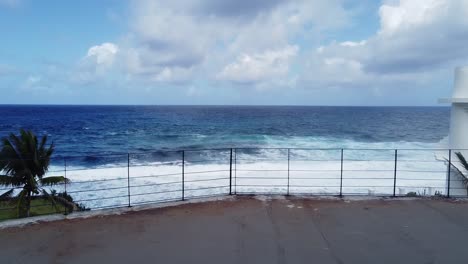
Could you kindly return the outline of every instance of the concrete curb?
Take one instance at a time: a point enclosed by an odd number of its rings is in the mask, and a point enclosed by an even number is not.
[[[38,224],[42,222],[51,222],[63,220],[84,219],[94,217],[98,217],[114,215],[121,215],[130,212],[142,211],[146,210],[169,207],[177,206],[187,204],[200,203],[218,201],[235,200],[235,196],[224,196],[220,197],[215,197],[209,198],[195,199],[183,201],[179,201],[163,203],[156,203],[116,208],[102,209],[89,211],[75,212],[71,214],[67,215],[59,214],[39,216],[17,219],[7,220],[0,222],[0,230],[8,228],[17,227],[22,227],[28,225],[34,224]]]
[[[94,217],[98,217],[125,214],[129,212],[134,212],[160,208],[171,207],[188,204],[200,203],[218,201],[233,201],[237,199],[237,197],[250,197],[250,198],[265,202],[273,200],[300,199],[320,200],[341,201],[346,203],[371,200],[394,201],[400,201],[404,200],[408,201],[415,200],[442,200],[450,202],[468,202],[468,198],[444,198],[422,197],[391,197],[347,196],[342,197],[330,196],[298,196],[292,195],[288,196],[282,195],[233,195],[231,196],[226,196],[194,199],[183,201],[179,201],[163,203],[155,203],[125,207],[104,209],[89,211],[77,212],[67,215],[60,214],[39,216],[18,219],[6,220],[0,223],[0,230],[15,227],[22,227],[27,225],[36,224],[43,222],[50,222],[63,220],[84,219]]]

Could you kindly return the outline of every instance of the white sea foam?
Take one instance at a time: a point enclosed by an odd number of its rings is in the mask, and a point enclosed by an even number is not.
[[[166,162],[132,159],[130,167],[125,163],[109,164],[96,168],[87,168],[80,166],[69,165],[66,172],[62,167],[54,167],[50,175],[65,174],[73,183],[66,185],[67,191],[75,200],[91,208],[122,206],[128,205],[130,192],[130,204],[134,205],[162,201],[180,200],[183,196],[188,199],[193,197],[219,195],[231,193],[246,193],[336,195],[342,193],[346,195],[393,195],[394,190],[397,195],[403,196],[412,192],[418,195],[447,194],[447,151],[430,149],[446,148],[447,140],[436,143],[412,143],[408,142],[372,143],[362,143],[349,141],[340,141],[346,148],[343,153],[343,174],[341,168],[341,149],[290,149],[288,163],[288,149],[235,149],[233,155],[232,175],[230,171],[230,152],[225,150],[215,151],[194,151],[186,152],[184,167],[181,160]],[[466,195],[466,191],[458,178],[451,180],[451,195]],[[391,148],[398,148],[395,191],[395,151]],[[60,186],[57,191],[65,191],[65,186]],[[330,148],[330,141],[325,145]]]
[[[67,191],[78,201],[91,208],[113,206],[128,205],[128,193],[131,193],[131,204],[149,203],[154,201],[181,200],[183,188],[185,198],[209,195],[228,194],[230,183],[233,193],[303,194],[326,195],[335,195],[340,193],[341,182],[343,194],[376,195],[392,195],[394,180],[394,161],[345,161],[343,165],[343,177],[341,181],[341,161],[289,161],[289,180],[287,161],[279,162],[262,162],[238,163],[233,165],[232,180],[230,180],[230,164],[186,164],[184,168],[184,179],[182,179],[182,164],[168,165],[159,165],[155,164],[139,166],[68,170],[66,175],[73,182],[67,186]],[[397,195],[405,195],[411,191],[421,195],[433,195],[437,193],[446,194],[446,162],[434,160],[432,162],[426,161],[417,162],[403,161],[398,163],[396,190]]]

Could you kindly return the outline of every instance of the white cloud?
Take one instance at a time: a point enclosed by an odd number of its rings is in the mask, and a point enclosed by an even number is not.
[[[73,71],[69,73],[71,81],[77,84],[87,84],[95,82],[103,77],[113,71],[115,62],[117,58],[119,52],[119,48],[116,44],[107,42],[102,44],[93,46],[88,49],[87,53],[78,63]]]
[[[133,79],[142,79],[155,82],[170,79],[177,81],[184,80],[189,81],[195,77],[190,75],[196,72],[197,76],[209,80],[216,76],[219,68],[234,63],[231,67],[235,67],[236,60],[253,56],[253,62],[266,59],[256,57],[282,49],[287,46],[296,46],[292,41],[295,37],[310,35],[311,27],[316,32],[345,25],[349,18],[340,1],[336,0],[327,1],[294,0],[284,1],[276,0],[266,1],[262,0],[242,1],[229,0],[220,2],[216,0],[160,1],[141,0],[132,2],[130,30],[124,42],[119,45],[128,76]],[[226,69],[225,77],[233,74],[234,69]],[[258,78],[251,73],[250,78]],[[281,66],[275,66],[275,71]],[[261,77],[262,73],[256,73]],[[171,78],[165,78],[170,74]]]
[[[89,49],[85,57],[81,63],[86,67],[91,66],[97,71],[104,71],[112,66],[115,60],[115,58],[119,49],[117,45],[112,43],[102,43],[104,44],[94,46]]]
[[[348,41],[347,41],[340,43],[341,46],[350,47],[362,46],[366,44],[367,42],[364,40],[358,42]],[[321,47],[322,49],[324,48],[322,47]]]
[[[292,60],[297,54],[299,48],[296,46],[287,46],[282,49],[276,50],[268,50],[262,53],[250,54],[244,54],[240,56],[233,62],[225,66],[223,70],[218,75],[218,79],[241,83],[255,83],[274,78],[286,78],[289,72],[289,68]]]
[[[449,2],[444,0],[401,0],[398,5],[381,5],[379,12],[381,20],[381,27],[380,34],[391,34],[407,30],[424,25],[428,25],[438,18],[441,14],[443,16],[445,12],[449,11]]]
[[[149,78],[156,81],[160,79],[167,80],[165,76],[170,72],[173,79],[180,79],[173,75],[179,72],[186,74],[181,68],[189,69],[202,63],[208,52],[208,49],[211,39],[208,37],[214,34],[210,31],[216,27],[205,21],[199,21],[195,14],[190,13],[186,6],[182,5],[178,9],[176,4],[182,4],[175,1],[174,3],[159,1],[133,1],[132,18],[130,24],[131,30],[126,45],[125,61],[126,59],[127,70],[130,75],[140,75],[140,77]],[[162,78],[154,78],[159,75]]]
[[[158,73],[149,80],[151,80],[156,82],[169,83],[183,83],[189,80],[192,74],[192,70],[191,68],[169,67],[165,67]]]
[[[237,90],[232,86],[254,87],[258,90],[270,88],[289,88],[368,87],[386,94],[396,87],[411,87],[423,84],[427,87],[443,86],[441,80],[448,82],[452,79],[449,71],[457,64],[466,64],[468,57],[468,0],[383,0],[379,9],[374,0],[359,1],[341,0],[253,0],[249,1],[229,0],[132,0],[129,9],[119,16],[108,12],[111,20],[128,18],[127,32],[112,41],[99,44],[82,51],[82,57],[73,62],[63,62],[52,69],[42,68],[36,73],[22,72],[24,87],[66,87],[70,91],[78,91],[82,87],[98,88],[109,87],[152,89],[157,88],[179,95],[202,95],[207,96],[218,87],[226,87],[226,93],[249,93],[249,89]],[[3,82],[10,82],[10,78],[2,78],[17,70],[0,63],[0,76]],[[366,33],[377,25],[363,25],[373,20],[373,15],[378,15],[377,27],[372,34]],[[0,0],[0,5],[9,5],[18,1]],[[313,94],[317,91],[305,90],[297,93],[305,92]],[[365,12],[355,11],[364,5]],[[329,41],[335,36],[339,36],[339,40]],[[282,92],[277,89],[269,95]],[[371,9],[374,14],[364,13]],[[341,38],[355,35],[346,39]]]
[[[468,57],[468,46],[464,44],[468,39],[468,2],[463,0],[422,0],[414,1],[402,0],[396,5],[384,5],[379,9],[381,28],[377,35],[370,39],[366,47],[368,53],[364,59],[367,71],[382,72],[401,72],[427,70],[442,66]]]
[[[389,87],[406,82],[407,86],[418,83],[443,69],[452,68],[459,63],[465,63],[468,58],[468,2],[461,0],[403,0],[390,4],[384,4],[379,8],[380,28],[373,36],[361,41],[347,41],[326,45],[309,54],[304,71],[317,74],[310,76],[303,75],[302,80],[307,82],[309,86],[332,86],[336,85],[361,86],[379,85]]]
[[[136,0],[131,2],[129,16],[129,31],[116,43],[107,42],[91,47],[69,73],[64,74],[75,84],[81,85],[118,78],[132,85],[139,84],[149,87],[160,85],[181,84],[189,86],[200,80],[208,87],[211,82],[224,86],[248,84],[256,88],[276,86],[281,87],[390,86],[403,83],[410,84],[429,79],[430,73],[468,59],[468,5],[466,0],[394,0],[384,2],[378,10],[380,26],[373,35],[365,38],[335,41],[325,45],[321,40],[331,31],[333,35],[351,24],[352,11],[343,7],[350,2],[338,0],[323,1],[313,0],[260,0],[244,1],[228,0],[224,1],[210,0]]]

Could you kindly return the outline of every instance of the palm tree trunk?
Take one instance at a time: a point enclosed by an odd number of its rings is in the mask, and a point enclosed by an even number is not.
[[[31,198],[31,191],[28,191],[28,193],[26,201],[26,216],[28,217],[30,216],[30,212]]]

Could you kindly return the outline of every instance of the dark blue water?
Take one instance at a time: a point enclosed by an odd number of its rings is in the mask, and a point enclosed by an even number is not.
[[[56,145],[56,156],[88,156],[132,152],[148,152],[158,150],[235,147],[343,147],[388,146],[408,146],[423,147],[441,143],[448,134],[450,109],[443,107],[322,107],[300,106],[0,106],[0,136],[18,132],[20,128],[31,129],[39,135],[47,134]]]

